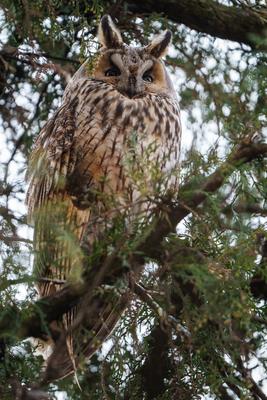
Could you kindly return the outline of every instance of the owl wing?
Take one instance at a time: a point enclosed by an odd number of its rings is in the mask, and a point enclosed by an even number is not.
[[[62,285],[53,283],[52,280],[66,280],[71,270],[81,262],[81,251],[76,252],[73,257],[71,250],[78,245],[90,215],[90,210],[81,210],[74,206],[72,199],[67,190],[67,182],[75,167],[77,155],[74,143],[77,131],[75,125],[75,112],[77,104],[77,100],[70,102],[65,102],[43,128],[36,141],[30,160],[27,176],[30,182],[27,197],[29,215],[34,222],[35,230],[34,238],[36,255],[35,260],[35,270],[38,277],[51,279],[51,282],[39,282],[38,287],[41,296],[47,296],[60,289]]]
[[[75,109],[78,101],[63,104],[55,113],[51,119],[47,122],[36,140],[34,148],[29,161],[29,167],[27,173],[27,178],[30,182],[26,200],[29,210],[29,214],[31,217],[35,210],[43,205],[57,193],[64,189],[66,178],[74,169],[76,158],[75,151],[70,150],[76,150],[72,148],[75,131]]]

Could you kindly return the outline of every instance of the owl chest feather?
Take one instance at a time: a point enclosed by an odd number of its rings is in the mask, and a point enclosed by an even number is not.
[[[179,154],[179,141],[176,137],[180,135],[179,111],[176,102],[163,96],[152,94],[146,94],[137,98],[131,99],[124,96],[111,86],[99,81],[87,80],[79,84],[76,89],[79,101],[76,111],[76,130],[73,144],[74,150],[77,154],[77,163],[75,172],[77,181],[86,182],[87,188],[91,185],[97,186],[100,191],[118,193],[131,185],[130,163],[145,162],[158,162],[163,170],[178,162]]]

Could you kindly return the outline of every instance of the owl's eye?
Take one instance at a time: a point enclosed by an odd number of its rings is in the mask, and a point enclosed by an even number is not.
[[[142,78],[144,81],[151,83],[153,82],[153,78],[152,75],[148,74],[150,73],[145,73]]]
[[[112,67],[105,71],[105,76],[110,77],[115,76],[119,76],[121,73],[119,69],[120,68],[118,68],[115,66]]]

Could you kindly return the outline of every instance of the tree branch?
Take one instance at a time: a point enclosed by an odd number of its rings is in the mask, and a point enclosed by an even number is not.
[[[263,143],[260,144],[248,142],[246,138],[242,143],[235,147],[223,164],[219,167],[212,174],[207,177],[198,177],[192,179],[180,189],[178,201],[178,205],[165,205],[163,214],[156,221],[152,230],[144,242],[138,247],[138,251],[153,259],[161,260],[162,249],[159,245],[164,237],[171,233],[175,232],[177,224],[193,211],[195,211],[200,204],[204,202],[207,197],[218,190],[223,184],[226,179],[237,169],[244,164],[258,158],[267,156],[267,144]]]
[[[225,6],[213,0],[164,0],[156,2],[152,0],[146,0],[139,2],[123,1],[127,4],[129,11],[136,13],[149,13],[154,12],[161,13],[174,22],[184,24],[190,28],[200,32],[206,33],[212,36],[230,40],[246,44],[255,49],[255,43],[252,39],[252,34],[259,36],[263,36],[267,28],[267,14],[265,6],[256,11],[248,7],[243,7]]]
[[[163,253],[162,240],[169,234],[175,231],[177,224],[199,206],[211,194],[217,191],[231,174],[242,165],[258,158],[267,156],[267,144],[248,143],[246,139],[244,142],[237,146],[216,171],[207,177],[202,176],[197,179],[194,178],[180,189],[178,204],[164,204],[155,211],[155,219],[145,239],[140,243],[136,247],[129,255],[129,261],[132,270],[136,271],[141,270],[148,259],[153,259],[161,263]],[[0,323],[0,336],[7,336],[12,332],[16,331],[16,336],[21,339],[31,336],[40,337],[47,334],[47,327],[50,321],[59,319],[63,313],[65,313],[74,306],[85,293],[93,293],[95,288],[108,281],[121,278],[129,271],[125,268],[125,264],[116,253],[109,256],[101,258],[88,273],[83,284],[66,286],[54,295],[39,300],[27,308],[23,313],[17,308],[12,307],[10,310],[5,310]],[[97,277],[93,274],[92,269],[98,272]]]

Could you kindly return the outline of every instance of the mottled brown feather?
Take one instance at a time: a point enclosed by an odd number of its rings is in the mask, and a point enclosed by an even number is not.
[[[91,77],[87,71],[87,62],[79,69],[66,89],[61,106],[43,128],[36,141],[30,160],[28,173],[29,185],[27,200],[29,211],[35,226],[35,267],[39,276],[52,279],[71,280],[76,270],[83,266],[83,253],[81,245],[98,239],[103,227],[102,219],[105,226],[105,215],[107,211],[117,212],[125,207],[131,210],[127,215],[128,220],[142,213],[143,217],[154,208],[153,199],[159,191],[161,195],[172,189],[178,190],[178,178],[181,128],[179,106],[170,80],[162,62],[154,56],[164,52],[170,38],[168,34],[155,40],[150,48],[135,49],[120,43],[118,48],[103,47]],[[86,299],[81,299],[81,303],[64,315],[62,321],[57,323],[61,335],[55,342],[54,350],[49,359],[44,380],[52,380],[61,378],[73,372],[83,357],[90,357],[110,333],[127,306],[130,294],[127,292],[115,298],[93,296],[93,303],[86,304]],[[114,27],[109,25],[109,19],[105,18],[101,35],[102,45],[121,39]],[[47,296],[61,289],[62,285],[51,282],[42,282],[37,285],[41,296]],[[123,68],[119,76],[106,76],[106,68],[110,67],[111,57]],[[155,80],[149,84],[142,79],[147,67]],[[95,306],[95,315],[88,321],[84,309]],[[157,45],[159,52],[150,52]],[[136,85],[133,92],[132,81]]]

